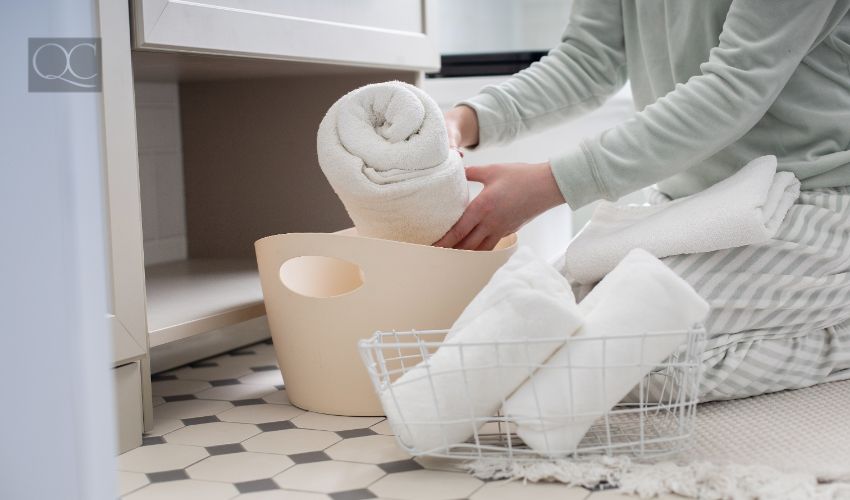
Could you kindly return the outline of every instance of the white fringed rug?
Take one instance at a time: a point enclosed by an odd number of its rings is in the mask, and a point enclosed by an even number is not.
[[[636,494],[644,498],[667,493],[675,493],[692,498],[719,499],[757,498],[762,499],[850,499],[850,380],[739,400],[706,403],[699,406],[697,413],[697,433],[693,449],[672,462],[649,464],[636,463],[624,458],[604,457],[588,461],[545,461],[529,463],[511,463],[491,460],[474,462],[467,466],[476,475],[483,478],[554,481],[590,487],[605,481],[619,487],[622,491]]]

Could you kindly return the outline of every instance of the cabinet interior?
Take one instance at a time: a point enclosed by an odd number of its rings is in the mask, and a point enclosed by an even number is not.
[[[320,170],[316,157],[315,133],[327,108],[343,94],[364,84],[395,79],[414,83],[420,73],[293,62],[136,51],[133,57],[145,258],[149,341],[152,348],[262,316],[264,312],[253,247],[254,241],[268,235],[291,232],[332,232],[351,226],[351,221]]]

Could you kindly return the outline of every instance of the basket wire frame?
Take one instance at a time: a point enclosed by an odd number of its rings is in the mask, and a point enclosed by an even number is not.
[[[374,387],[384,404],[394,404],[398,415],[403,415],[399,401],[395,396],[396,380],[415,367],[424,368],[428,391],[421,397],[430,398],[436,412],[436,419],[427,421],[402,418],[389,422],[395,431],[413,426],[445,426],[465,423],[470,426],[471,437],[463,443],[453,443],[444,438],[442,446],[429,449],[419,449],[408,445],[399,439],[399,445],[412,455],[463,459],[490,458],[506,458],[520,461],[544,458],[578,458],[599,455],[624,455],[639,459],[655,459],[674,455],[688,449],[693,441],[699,385],[702,377],[701,354],[704,350],[705,332],[701,325],[694,325],[691,329],[588,338],[575,337],[463,343],[443,342],[449,330],[421,330],[376,332],[371,338],[359,341],[359,350]],[[449,375],[462,382],[467,400],[471,400],[473,390],[468,381],[469,374],[479,370],[494,376],[494,383],[502,383],[501,370],[519,368],[525,369],[533,387],[534,375],[543,365],[548,370],[564,370],[570,408],[576,408],[573,404],[573,374],[580,370],[599,371],[604,400],[608,374],[619,369],[639,369],[646,374],[620,403],[604,411],[544,415],[536,388],[534,392],[537,415],[525,418],[505,416],[500,411],[485,417],[475,416],[470,408],[469,414],[461,418],[441,414],[435,378]],[[560,450],[547,444],[545,453],[531,449],[517,434],[517,428],[527,422],[562,424],[593,417],[593,424],[575,448]],[[581,342],[593,342],[601,346],[601,361],[582,363],[554,363],[552,357],[541,363],[524,362],[520,366],[504,362],[501,354],[504,349],[524,349],[526,360],[530,359],[529,348],[534,343],[550,344],[551,350],[566,349]],[[644,363],[644,348],[647,342],[664,336],[681,337],[682,344],[674,353],[658,364]],[[442,349],[457,349],[460,365],[451,372],[432,372],[429,360],[435,351]],[[618,342],[640,342],[633,363],[612,364],[608,356],[609,346]],[[468,352],[475,349],[492,350],[492,362],[484,365],[467,366]],[[516,387],[507,388],[501,407]]]

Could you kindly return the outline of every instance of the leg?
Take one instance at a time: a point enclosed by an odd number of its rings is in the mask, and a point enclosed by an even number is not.
[[[794,389],[806,387],[827,381],[850,379],[850,321],[842,325],[810,331],[801,335],[743,341],[706,351],[703,357],[704,376],[700,389],[700,402],[745,397],[788,389]]]
[[[664,259],[669,266],[690,283],[713,307],[706,321],[708,339],[703,361],[706,370],[700,393],[702,400],[729,399],[806,386],[829,380],[850,369],[850,248],[850,191],[806,191],[792,208],[775,238],[761,244],[700,254],[675,256]]]

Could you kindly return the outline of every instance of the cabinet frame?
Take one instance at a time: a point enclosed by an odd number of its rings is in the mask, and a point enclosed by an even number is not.
[[[122,406],[118,408],[118,418],[132,418],[137,412],[142,411],[145,431],[153,428],[153,414],[146,309],[145,279],[135,107],[128,6],[126,2],[100,0],[98,4],[102,54],[103,107],[106,196],[108,211],[111,305],[109,313],[113,342],[113,367],[138,360],[142,395],[140,406]]]

